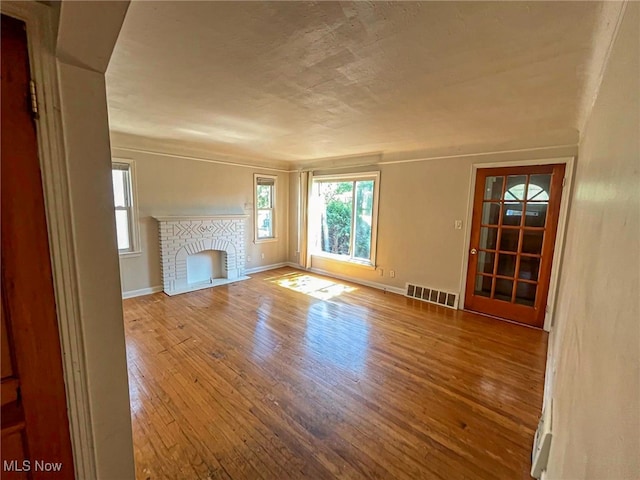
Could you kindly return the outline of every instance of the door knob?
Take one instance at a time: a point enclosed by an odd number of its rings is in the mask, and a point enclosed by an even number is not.
[[[472,248],[470,252],[472,256],[473,255],[476,255],[477,253],[477,249],[473,248]]]

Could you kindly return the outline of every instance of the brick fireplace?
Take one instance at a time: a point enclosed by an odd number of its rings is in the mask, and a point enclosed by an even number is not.
[[[215,215],[213,216],[187,216],[153,217],[158,221],[160,242],[161,264],[164,292],[170,295],[174,295],[225,284],[249,278],[244,276],[245,254],[245,223],[248,215]],[[189,275],[188,268],[193,268],[194,262],[189,262],[188,258],[206,262],[207,257],[198,254],[213,251],[220,252],[222,256],[221,267],[221,275],[190,282],[194,275]],[[206,272],[207,265],[203,265]]]

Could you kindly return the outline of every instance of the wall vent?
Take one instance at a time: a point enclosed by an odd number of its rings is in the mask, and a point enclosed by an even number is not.
[[[405,296],[427,302],[454,309],[458,309],[458,294],[407,283]]]

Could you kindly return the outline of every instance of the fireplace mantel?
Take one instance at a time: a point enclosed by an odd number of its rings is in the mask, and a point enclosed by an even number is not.
[[[164,291],[169,295],[173,295],[229,283],[248,278],[244,276],[245,254],[245,226],[247,214],[219,214],[208,215],[153,216],[158,221],[159,231],[161,262],[161,267]],[[224,253],[224,278],[212,278],[207,282],[188,283],[187,266],[187,257],[208,250],[220,251]]]
[[[219,214],[217,215],[208,215],[174,216],[154,216],[153,218],[160,222],[168,222],[191,221],[211,220],[220,219],[245,219],[250,216],[246,214]]]

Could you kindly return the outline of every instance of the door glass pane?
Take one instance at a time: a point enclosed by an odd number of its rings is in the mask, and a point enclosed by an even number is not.
[[[525,226],[534,227],[544,227],[546,219],[547,213],[548,203],[531,203],[527,204],[526,209]]]
[[[526,180],[526,175],[511,175],[507,177],[507,183],[505,193],[504,200],[508,201],[511,200],[525,200]]]
[[[537,284],[532,284],[521,282],[517,282],[516,293],[516,303],[530,306],[534,306],[537,287]]]
[[[365,181],[356,181],[355,228],[355,246],[354,257],[364,259],[370,259],[371,253],[371,240],[373,209],[373,196],[374,180],[369,180]]]
[[[511,229],[503,228],[501,231],[501,235],[500,246],[499,250],[506,251],[511,251],[516,252],[518,248],[519,235],[520,229]]]
[[[498,228],[481,227],[480,231],[480,235],[479,248],[484,249],[493,250],[496,248]]]
[[[495,259],[495,255],[494,253],[479,251],[478,256],[477,273],[482,273],[493,274],[494,265]]]
[[[496,279],[496,285],[494,297],[495,299],[507,301],[511,301],[513,289],[513,281],[504,279]]]
[[[516,256],[515,254],[503,254],[499,254],[497,274],[500,275],[510,277],[514,277],[515,274]]]
[[[127,210],[116,210],[115,212],[117,235],[118,250],[126,250],[131,248],[130,239],[129,229],[128,212]]]
[[[549,201],[549,195],[551,178],[551,174],[537,174],[530,176],[530,181],[527,196],[528,201]]]
[[[488,277],[479,275],[476,278],[474,294],[479,296],[490,297],[491,291],[492,281],[492,277]]]
[[[526,230],[525,228],[523,237],[522,252],[525,253],[540,254],[542,250],[544,231],[538,230]]]
[[[521,256],[520,259],[519,279],[538,280],[538,277],[540,265],[540,257],[529,257]]]
[[[508,202],[504,204],[504,212],[502,221],[503,225],[512,226],[517,226],[521,225],[521,220],[523,208],[524,203],[514,202]]]
[[[485,187],[484,200],[499,200],[501,199],[504,177],[500,176],[499,177],[493,176],[488,176],[485,181]]]
[[[500,210],[500,203],[491,203],[485,202],[483,205],[482,224],[489,225],[497,225],[499,220]]]

